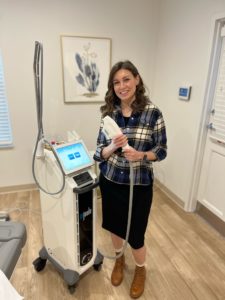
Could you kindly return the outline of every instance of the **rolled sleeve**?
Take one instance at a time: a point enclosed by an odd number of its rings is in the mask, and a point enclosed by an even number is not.
[[[101,123],[98,136],[97,141],[97,145],[96,150],[93,156],[93,159],[96,161],[101,162],[105,160],[102,156],[102,151],[108,144],[104,134],[102,131],[103,126],[103,122],[101,119]]]
[[[96,161],[101,162],[105,160],[102,156],[102,151],[105,146],[103,145],[98,145],[94,154],[93,159]]]
[[[165,123],[161,112],[156,122],[154,127],[154,131],[153,135],[155,142],[155,146],[152,150],[152,151],[156,156],[156,160],[159,161],[160,161],[166,158],[167,154],[167,140]]]

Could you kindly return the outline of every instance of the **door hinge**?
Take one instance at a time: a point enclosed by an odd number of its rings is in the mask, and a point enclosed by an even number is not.
[[[217,130],[215,129],[217,128],[213,127],[213,123],[209,123],[207,126],[208,129],[213,130]]]

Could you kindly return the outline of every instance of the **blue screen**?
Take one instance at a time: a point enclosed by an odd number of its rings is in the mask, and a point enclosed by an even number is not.
[[[74,143],[74,144],[63,146],[59,148],[56,148],[56,152],[62,164],[62,166],[66,173],[75,172],[76,170],[91,164],[92,162],[83,144],[81,143]]]
[[[186,88],[180,88],[179,91],[179,96],[182,96],[187,97],[188,93],[188,89]]]

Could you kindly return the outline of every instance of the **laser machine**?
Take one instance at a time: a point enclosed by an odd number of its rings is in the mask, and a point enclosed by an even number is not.
[[[34,178],[40,190],[40,197],[44,245],[39,252],[39,257],[33,261],[34,269],[39,272],[44,268],[48,259],[63,275],[64,279],[68,285],[69,291],[73,293],[80,276],[83,273],[93,266],[95,270],[99,270],[103,261],[103,257],[97,249],[96,244],[96,201],[97,195],[96,188],[98,184],[98,180],[93,168],[94,162],[90,154],[82,140],[72,139],[68,142],[53,145],[44,138],[42,118],[42,45],[37,41],[35,47],[34,68],[38,122],[38,134],[34,152],[32,168]]]

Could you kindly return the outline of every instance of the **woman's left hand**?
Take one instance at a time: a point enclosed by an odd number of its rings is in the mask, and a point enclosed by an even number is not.
[[[125,148],[123,152],[124,152],[124,155],[127,160],[132,161],[137,161],[142,159],[143,157],[143,152],[138,151],[133,148],[134,147],[128,146],[130,147]]]

